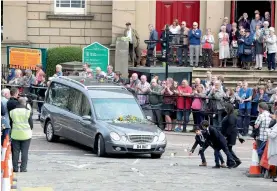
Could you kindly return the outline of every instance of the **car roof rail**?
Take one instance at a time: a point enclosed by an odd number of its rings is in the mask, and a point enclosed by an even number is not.
[[[82,88],[86,88],[87,87],[83,84],[77,81],[64,76],[59,76],[58,78],[72,82],[78,85],[84,87]]]

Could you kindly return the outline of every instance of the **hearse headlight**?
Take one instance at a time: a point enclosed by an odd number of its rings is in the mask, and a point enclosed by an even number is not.
[[[121,138],[119,134],[114,132],[112,132],[111,131],[110,136],[114,141],[120,141]]]
[[[159,136],[158,142],[159,141],[160,142],[163,142],[165,139],[166,138],[165,133],[161,132]]]

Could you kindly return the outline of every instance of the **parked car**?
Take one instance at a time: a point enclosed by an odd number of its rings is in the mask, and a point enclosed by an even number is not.
[[[105,156],[105,154],[122,154],[126,153],[143,154],[151,154],[151,158],[160,158],[165,151],[167,142],[165,134],[154,124],[148,121],[136,99],[126,88],[112,83],[97,82],[90,79],[77,76],[59,77],[53,78],[46,94],[45,102],[42,108],[41,115],[41,123],[48,142],[57,141],[61,136],[79,143],[93,148],[99,157]]]

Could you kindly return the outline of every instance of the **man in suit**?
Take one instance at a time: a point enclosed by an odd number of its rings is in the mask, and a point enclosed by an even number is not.
[[[131,57],[131,62],[135,61],[135,66],[137,66],[137,64],[140,64],[141,54],[141,52],[139,48],[140,39],[138,34],[136,30],[131,27],[131,23],[129,22],[126,23],[126,28],[124,32],[124,36],[129,38],[129,54]],[[134,51],[136,55],[136,59],[134,60],[133,61],[134,56],[133,55],[133,51]]]
[[[153,55],[155,47],[156,47],[156,43],[148,43],[147,48],[147,55],[146,66],[149,67],[152,65],[150,64],[154,62],[154,55]],[[158,34],[156,30],[155,30],[153,25],[151,24],[148,25],[150,33],[149,40],[151,41],[158,40]]]
[[[216,129],[210,126],[208,121],[204,120],[201,124],[202,128],[206,130],[207,132],[207,139],[206,137],[207,144],[208,144],[214,149],[215,161],[216,165],[212,168],[220,168],[219,158],[220,152],[220,150],[223,150],[227,157],[227,164],[228,168],[232,168],[235,167],[236,164],[227,146],[227,142],[224,136]]]

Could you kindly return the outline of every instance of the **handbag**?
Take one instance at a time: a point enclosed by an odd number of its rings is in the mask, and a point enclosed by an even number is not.
[[[251,55],[252,53],[251,47],[246,47],[248,48],[244,48],[243,51],[244,55]]]
[[[233,40],[232,43],[232,47],[234,48],[238,48],[238,42],[235,40]]]

